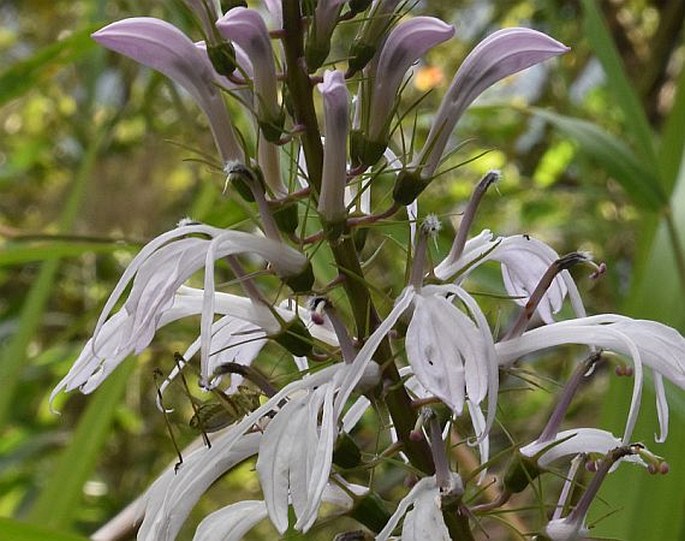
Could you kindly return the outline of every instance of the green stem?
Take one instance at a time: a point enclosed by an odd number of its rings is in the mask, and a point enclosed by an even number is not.
[[[299,0],[283,0],[283,40],[287,65],[287,82],[296,116],[296,122],[303,125],[302,145],[309,175],[309,183],[318,195],[321,185],[321,175],[323,164],[323,151],[309,77],[303,64],[304,52],[302,44],[304,31]],[[415,442],[408,439],[416,421],[416,412],[411,406],[411,401],[404,386],[400,384],[400,376],[394,363],[388,340],[383,340],[374,359],[385,367],[384,378],[392,383],[385,399],[398,436],[404,445],[404,451],[413,465],[426,474],[432,474],[435,469],[428,444],[424,441]],[[336,238],[330,245],[337,267],[346,278],[342,283],[349,300],[357,329],[357,338],[367,337],[379,324],[379,319],[364,280],[364,276],[352,238],[347,230],[340,232],[331,232],[324,223],[325,238]]]
[[[304,62],[304,54],[303,39],[304,31],[299,0],[284,0],[282,5],[283,13],[284,46],[286,59],[287,71],[286,81],[291,97],[295,114],[295,122],[305,127],[301,135],[302,144],[307,166],[309,183],[314,189],[317,195],[320,191],[323,165],[323,149],[312,94],[312,86]]]
[[[678,229],[673,219],[670,209],[665,214],[665,219],[670,243],[671,243],[681,287],[681,292],[685,294],[685,255],[683,249],[683,245],[681,241]]]

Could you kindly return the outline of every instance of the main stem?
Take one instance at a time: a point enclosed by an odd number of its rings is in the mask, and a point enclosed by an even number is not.
[[[299,0],[283,0],[283,14],[284,44],[287,67],[286,83],[289,89],[297,122],[304,127],[301,137],[310,183],[314,190],[315,200],[320,191],[323,160],[323,151],[313,99],[312,87],[304,60],[303,38],[304,34]],[[326,238],[337,237],[330,245],[337,267],[345,277],[343,284],[354,318],[359,338],[367,337],[380,323],[368,289],[364,282],[363,272],[349,231],[343,231],[342,235],[332,235],[324,223]],[[403,444],[403,449],[413,465],[428,475],[435,470],[429,448],[425,441],[416,442],[409,440],[409,434],[415,425],[416,413],[412,407],[410,398],[400,380],[396,366],[391,362],[392,354],[388,343],[385,339],[377,350],[376,361],[386,366],[384,376],[393,383],[386,397],[386,401],[398,435]]]

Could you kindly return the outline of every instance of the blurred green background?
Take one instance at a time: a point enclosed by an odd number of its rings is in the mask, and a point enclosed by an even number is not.
[[[151,348],[135,361],[129,360],[94,396],[60,396],[55,404],[62,416],[49,412],[47,397],[85,343],[107,295],[133,253],[148,239],[170,228],[184,215],[224,227],[246,219],[245,208],[222,195],[223,179],[198,159],[195,150],[214,152],[210,135],[194,104],[165,78],[98,47],[88,35],[110,21],[129,16],[155,16],[172,22],[200,39],[174,2],[3,0],[0,4],[0,418],[0,518],[0,539],[60,539],[54,531],[88,535],[137,496],[175,456],[160,413],[154,408],[153,368],[171,369],[172,353],[192,341],[197,322],[163,329]],[[456,26],[456,39],[430,53],[408,92],[418,93],[436,87],[423,103],[418,127],[424,131],[459,62],[480,38],[500,26],[523,25],[541,30],[572,46],[572,53],[502,83],[484,95],[457,126],[457,137],[469,141],[453,158],[454,164],[488,151],[483,157],[440,178],[421,199],[421,211],[455,216],[478,177],[491,168],[502,168],[503,180],[482,205],[474,232],[486,227],[500,234],[529,233],[550,242],[560,254],[582,248],[609,265],[603,280],[591,283],[583,270],[576,274],[590,313],[616,312],[663,321],[684,331],[685,173],[682,166],[685,135],[685,101],[683,29],[685,2],[676,0],[441,1],[420,2],[417,11],[437,15]],[[669,476],[654,478],[626,466],[610,478],[590,518],[598,521],[593,534],[629,540],[685,540],[685,429],[685,397],[669,388],[672,410],[670,437],[666,445],[653,444],[656,423],[653,408],[644,407],[637,435],[672,464]],[[621,433],[632,382],[606,375],[583,394],[574,415]],[[220,484],[192,517],[195,521],[225,501],[224,494],[259,496],[258,483],[247,466]],[[502,423],[523,431],[537,411],[548,411],[550,396],[544,395],[527,402],[512,400]],[[195,435],[177,419],[180,441],[187,444]],[[548,368],[549,376],[568,374],[569,367],[561,363]],[[23,522],[50,528],[52,537],[21,526]],[[452,229],[446,226],[440,247],[447,250]]]

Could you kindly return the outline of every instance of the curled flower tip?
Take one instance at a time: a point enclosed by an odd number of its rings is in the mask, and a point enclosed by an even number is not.
[[[607,266],[605,262],[601,262],[598,266],[597,264],[594,272],[590,275],[590,279],[594,280],[598,279],[603,276],[606,272],[607,268]]]
[[[312,322],[316,325],[324,325],[324,311],[328,303],[328,301],[325,297],[321,296],[317,296],[311,298],[308,302],[308,308],[310,311],[310,317]]]
[[[647,469],[650,474],[654,475],[658,473],[665,474],[669,473],[670,467],[663,457],[656,455],[650,451],[643,445],[639,443],[635,443],[630,446],[632,452],[643,460],[647,465]]]
[[[197,225],[201,223],[187,216],[179,220],[177,224],[177,228],[180,228],[188,226]]]
[[[442,224],[436,214],[429,214],[424,220],[421,225],[421,231],[425,236],[430,237],[436,237],[439,232],[442,228]]]
[[[563,270],[567,270],[579,263],[585,263],[590,261],[590,255],[586,252],[572,252],[559,258],[553,265],[557,267],[557,273]]]
[[[491,185],[500,181],[502,176],[501,170],[494,169],[487,172],[483,178],[480,183],[484,185],[484,188],[488,189]]]
[[[234,160],[226,162],[223,169],[226,175],[226,180],[224,185],[223,192],[225,193],[229,185],[233,185],[243,199],[249,202],[255,202],[254,190],[259,184],[263,184],[261,175],[240,161]]]

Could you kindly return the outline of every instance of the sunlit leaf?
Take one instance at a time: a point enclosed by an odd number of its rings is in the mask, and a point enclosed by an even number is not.
[[[621,57],[603,20],[595,0],[582,0],[584,15],[584,32],[595,54],[601,63],[607,77],[607,84],[617,104],[623,111],[625,124],[637,145],[638,154],[649,161],[651,167],[656,167],[658,163],[654,146],[654,137],[641,102],[632,85],[626,75]]]
[[[69,242],[49,242],[51,243],[32,244],[17,243],[0,248],[0,267],[15,265],[68,257],[77,257],[87,253],[110,253],[121,250],[134,251],[137,247],[121,243]]]
[[[577,142],[581,151],[592,159],[618,182],[619,182],[635,205],[649,210],[660,210],[667,206],[668,200],[661,187],[658,175],[655,170],[644,165],[644,161],[638,158],[633,151],[620,140],[589,121],[564,116],[544,110],[532,108],[530,111],[537,116],[546,120],[552,124],[565,135]]]

